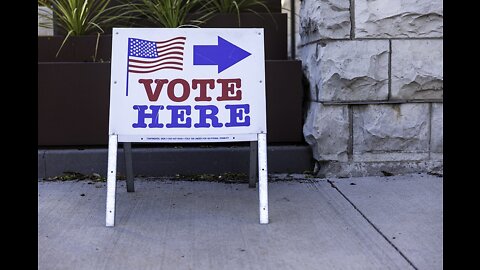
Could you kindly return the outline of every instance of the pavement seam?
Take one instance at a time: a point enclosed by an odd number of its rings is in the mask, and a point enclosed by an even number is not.
[[[343,197],[344,197],[347,202],[352,205],[352,207],[370,224],[387,242],[405,259],[415,270],[419,270],[418,269],[413,263],[413,262],[408,259],[405,254],[404,254],[400,251],[398,247],[396,247],[380,229],[376,226],[372,222],[345,194],[341,192],[339,188],[335,186],[334,182],[328,179],[327,180],[327,181],[331,186],[333,188]]]

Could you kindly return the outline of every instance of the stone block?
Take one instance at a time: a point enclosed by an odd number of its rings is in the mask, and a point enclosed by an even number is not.
[[[443,99],[443,40],[392,40],[392,53],[391,74],[392,78],[391,89],[391,99]]]
[[[319,72],[319,68],[317,56],[317,44],[310,44],[300,48],[298,52],[301,60],[302,60],[302,66],[303,72],[309,83],[309,90],[308,101],[318,101],[318,90],[317,86],[318,81],[317,81],[320,77],[318,76]]]
[[[40,7],[39,5],[38,10],[38,36],[52,36],[53,34],[53,25],[51,21],[47,19],[40,15],[41,14],[47,15],[48,13],[48,16],[53,16],[52,14],[52,10],[46,7]]]
[[[350,38],[351,25],[350,18],[350,0],[325,0],[321,1],[315,0],[305,0],[301,2],[300,11],[300,36],[303,43],[320,39],[335,39]]]
[[[429,104],[425,103],[411,103],[405,104],[367,105],[357,106],[353,107],[353,157],[354,161],[387,161],[410,160],[423,160],[428,158],[429,146]]]
[[[389,44],[387,40],[364,40],[360,41],[338,41],[318,44],[318,54],[317,58],[318,72],[310,75],[318,90],[318,100],[323,101],[345,101],[386,100],[388,97],[388,64]],[[313,63],[306,63],[311,66]]]
[[[354,12],[355,14],[355,38],[387,38],[420,37],[443,37],[443,0],[355,0]]]
[[[431,128],[430,151],[433,153],[443,153],[443,103],[433,103],[432,105]]]
[[[348,160],[349,124],[348,106],[325,106],[319,103],[314,102],[310,102],[307,117],[303,129],[304,136],[306,141],[312,148],[313,157],[318,161],[342,161],[344,162]]]
[[[428,173],[438,175],[443,175],[443,161],[439,160],[430,160],[414,161],[409,160],[405,161],[394,161],[364,162],[360,161],[354,162],[339,162],[331,161],[319,162],[317,177],[324,178],[346,178],[355,177],[378,176],[385,176],[386,174],[398,175],[418,173]]]

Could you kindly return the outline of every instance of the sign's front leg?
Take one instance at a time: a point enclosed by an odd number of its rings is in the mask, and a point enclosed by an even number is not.
[[[268,211],[268,183],[267,160],[267,149],[266,134],[262,133],[258,135],[258,159],[259,167],[258,165],[259,173],[259,202],[260,220],[260,224],[269,224]]]
[[[107,188],[106,211],[106,226],[110,227],[114,226],[115,218],[115,204],[116,182],[116,170],[118,139],[117,135],[109,135],[108,157],[108,161],[107,182]]]

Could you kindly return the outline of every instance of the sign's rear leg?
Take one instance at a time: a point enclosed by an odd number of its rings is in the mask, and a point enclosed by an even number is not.
[[[249,167],[250,165],[249,178],[249,188],[255,188],[258,177],[257,171],[258,169],[258,145],[257,141],[251,141],[250,144],[250,162]]]
[[[124,152],[125,158],[126,178],[126,184],[127,192],[135,192],[134,185],[133,167],[132,162],[132,157],[131,142],[124,142],[123,145]]]

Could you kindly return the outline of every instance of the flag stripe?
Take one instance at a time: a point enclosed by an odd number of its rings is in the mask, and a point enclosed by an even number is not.
[[[177,37],[164,41],[158,41],[155,43],[159,44],[163,44],[169,42],[173,40],[179,39],[184,40],[186,40],[186,37]]]
[[[130,68],[152,68],[157,67],[163,65],[170,64],[174,65],[178,65],[182,66],[183,64],[181,62],[177,62],[170,61],[166,62],[165,62],[153,65],[148,65],[150,66],[144,65],[130,65]]]
[[[173,53],[169,53],[163,54],[156,58],[150,58],[152,59],[137,57],[131,56],[129,57],[129,61],[147,63],[155,63],[159,61],[161,61],[169,57],[174,57],[181,58],[182,61],[183,59],[183,53],[181,52],[171,52]]]
[[[164,60],[171,59],[179,60],[183,60],[183,58],[181,57],[172,56],[170,57],[166,57],[151,61],[138,60],[134,59],[130,59],[130,62],[137,63],[141,63],[150,64],[157,63]]]
[[[130,70],[129,68],[129,72],[136,73],[148,73],[164,69],[171,69],[182,70],[184,69],[174,66],[165,66],[167,67],[162,67],[152,70],[141,70],[143,71],[137,70]]]
[[[183,52],[179,52],[175,51],[175,52],[166,53],[158,55],[158,57],[162,57],[168,55],[174,55],[172,54],[178,55],[182,55],[183,57]]]
[[[184,42],[173,42],[173,43],[165,45],[159,46],[157,43],[157,49],[159,49],[167,47],[174,45],[183,45],[186,43]]]
[[[172,50],[179,50],[183,51],[183,47],[178,46],[176,47],[169,48],[162,50],[158,50],[157,48],[157,53],[161,53],[166,52]]]

